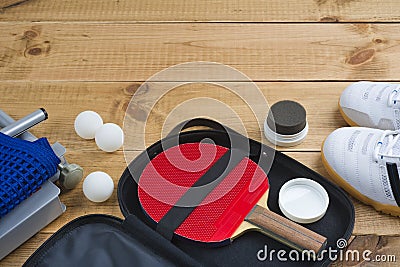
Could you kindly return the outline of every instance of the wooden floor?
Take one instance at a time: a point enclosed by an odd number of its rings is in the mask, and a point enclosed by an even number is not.
[[[400,2],[396,0],[379,1],[375,0],[252,0],[244,1],[234,0],[206,1],[190,0],[139,1],[135,0],[0,0],[0,108],[17,119],[40,107],[45,107],[49,114],[49,120],[32,130],[35,135],[48,137],[51,142],[58,141],[68,148],[67,159],[84,167],[86,174],[99,170],[108,171],[116,184],[126,165],[122,150],[109,155],[97,149],[94,141],[83,141],[74,132],[73,123],[76,115],[83,110],[95,110],[108,122],[123,124],[124,114],[131,98],[141,84],[155,73],[175,64],[193,61],[207,61],[223,63],[241,71],[257,84],[270,104],[283,99],[291,99],[301,102],[307,110],[310,130],[305,143],[283,151],[328,178],[321,162],[320,147],[325,137],[335,129],[346,125],[338,112],[337,103],[342,90],[353,81],[368,80],[400,82]],[[375,254],[395,255],[400,262],[400,219],[379,213],[354,199],[356,219],[351,246],[358,249],[370,249]],[[19,266],[48,238],[64,224],[79,216],[94,213],[104,213],[121,217],[115,190],[110,200],[98,205],[85,199],[81,186],[60,196],[68,211],[0,262],[0,266]],[[153,119],[148,126],[146,145],[160,138],[160,125],[174,107],[189,96],[214,98],[230,105],[239,115],[249,131],[250,137],[266,143],[247,107],[232,95],[213,87],[189,85],[171,92],[158,106]],[[371,266],[396,266],[395,263],[367,263]],[[356,262],[336,262],[337,266],[355,266]]]

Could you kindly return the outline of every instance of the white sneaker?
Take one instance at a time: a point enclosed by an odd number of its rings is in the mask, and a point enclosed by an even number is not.
[[[400,163],[400,131],[389,131],[360,127],[346,127],[335,130],[327,137],[322,146],[322,161],[333,181],[343,188],[350,194],[361,201],[372,206],[377,210],[393,215],[400,216],[400,182],[398,174]]]
[[[377,128],[387,130],[395,130],[400,129],[400,85],[380,82],[371,82],[364,81],[354,83],[346,88],[341,95],[339,102],[339,108],[340,112],[347,123],[352,126],[359,126]]]

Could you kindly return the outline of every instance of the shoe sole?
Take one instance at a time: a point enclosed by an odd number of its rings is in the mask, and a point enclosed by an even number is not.
[[[352,120],[347,116],[343,110],[340,105],[340,99],[338,102],[339,111],[343,118],[346,122],[348,124],[351,126],[356,127],[360,126]]]
[[[400,207],[396,207],[391,205],[383,204],[373,200],[363,195],[357,190],[348,183],[330,166],[325,157],[323,151],[325,140],[324,141],[321,148],[322,163],[325,168],[333,181],[351,195],[365,204],[372,206],[376,210],[388,214],[395,216],[400,217]]]

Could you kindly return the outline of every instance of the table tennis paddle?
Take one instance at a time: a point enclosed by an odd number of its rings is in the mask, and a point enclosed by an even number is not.
[[[259,231],[291,247],[301,251],[308,250],[313,251],[317,254],[326,246],[326,238],[267,209],[267,201],[269,186],[267,175],[262,168],[253,161],[236,150],[208,143],[186,143],[166,149],[156,156],[148,163],[139,177],[138,186],[138,195],[141,206],[150,219],[157,223],[157,230],[166,237],[172,239],[172,234],[191,240],[209,244],[213,246],[226,244],[248,231]]]

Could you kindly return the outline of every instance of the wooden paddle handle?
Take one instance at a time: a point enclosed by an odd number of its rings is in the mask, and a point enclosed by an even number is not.
[[[301,251],[308,250],[314,251],[318,255],[325,247],[327,242],[327,238],[316,233],[298,224],[275,213],[258,205],[253,208],[250,214],[246,217],[246,221],[260,228],[262,232],[275,239],[291,247]]]

